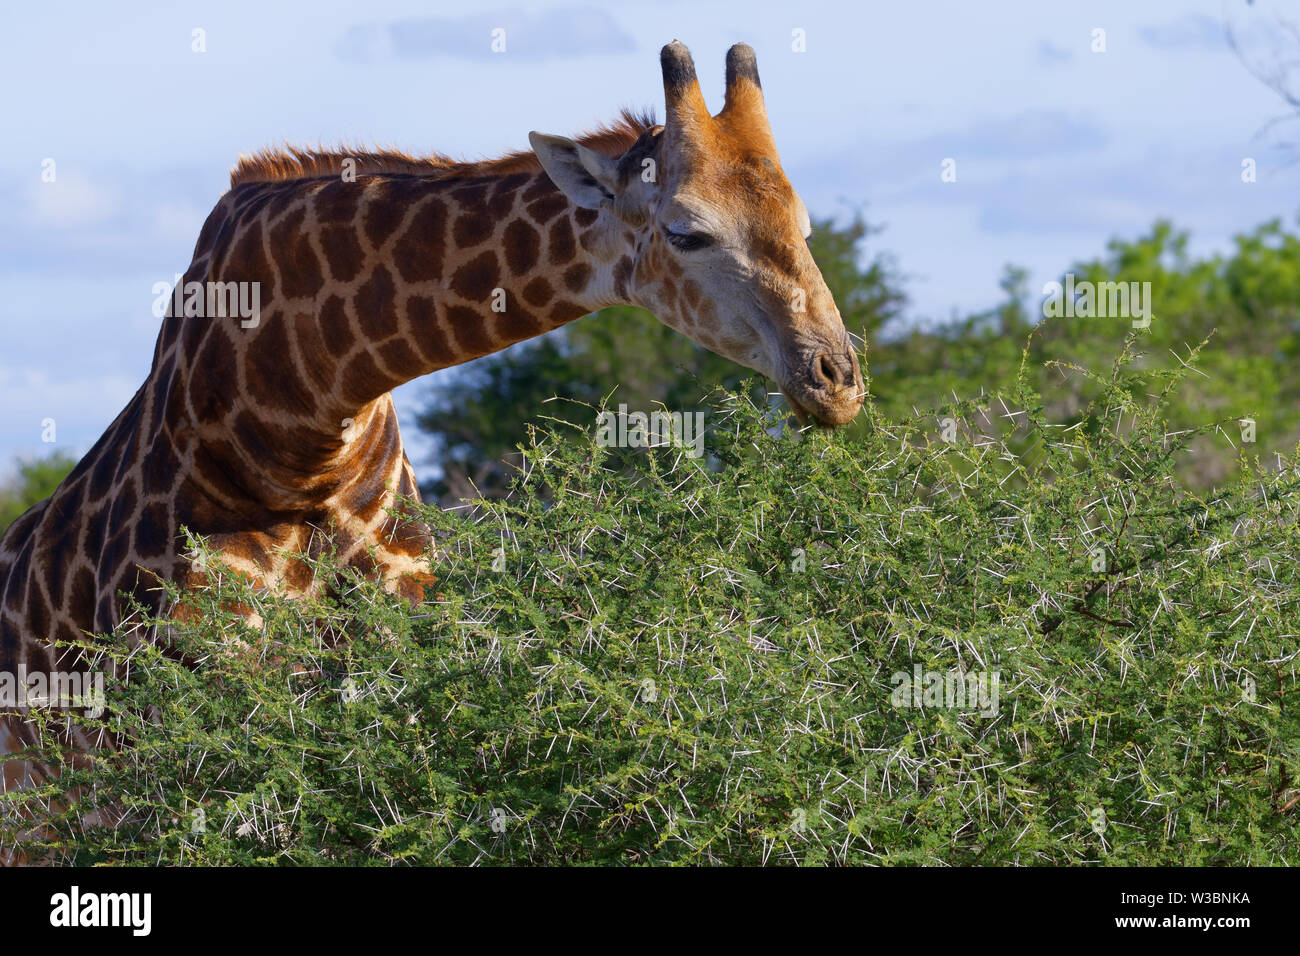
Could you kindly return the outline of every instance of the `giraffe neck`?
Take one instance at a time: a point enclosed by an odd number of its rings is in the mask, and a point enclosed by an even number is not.
[[[173,319],[183,377],[188,379],[188,412],[199,437],[226,443],[222,467],[247,476],[247,483],[273,502],[330,486],[330,476],[359,470],[358,455],[371,453],[359,439],[391,418],[390,390],[411,379],[495,352],[610,304],[627,301],[631,269],[627,228],[611,212],[576,209],[540,170],[458,180],[401,176],[247,184],[230,192],[205,227],[191,272],[210,282],[259,282],[261,310],[255,329],[233,320],[216,320],[206,329],[188,328],[196,319]]]

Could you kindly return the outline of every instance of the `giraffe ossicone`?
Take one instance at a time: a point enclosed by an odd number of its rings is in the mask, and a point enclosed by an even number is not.
[[[201,537],[230,566],[265,586],[306,593],[316,586],[311,569],[292,554],[329,551],[416,602],[429,580],[426,528],[405,518],[402,501],[419,497],[390,394],[402,382],[494,352],[612,304],[640,305],[689,338],[776,381],[799,419],[833,427],[854,418],[864,399],[863,378],[838,310],[807,246],[809,214],[782,170],[769,126],[754,54],[742,43],[727,52],[725,106],[709,114],[686,46],[674,41],[660,52],[667,114],[663,125],[625,111],[619,122],[576,139],[532,132],[531,151],[471,164],[390,152],[267,151],[239,160],[227,191],[207,218],[182,281],[257,298],[257,321],[234,314],[199,317],[168,307],[146,383],[52,496],[20,517],[0,540],[0,672],[53,673],[86,668],[78,653],[57,645],[88,634],[109,635],[122,621],[121,591],[157,610],[159,578],[199,584],[207,570],[188,548],[181,528]],[[0,756],[33,741],[22,715],[0,718]],[[42,779],[55,770],[12,759],[1,764],[0,787]],[[70,743],[82,750],[100,743],[73,729]]]

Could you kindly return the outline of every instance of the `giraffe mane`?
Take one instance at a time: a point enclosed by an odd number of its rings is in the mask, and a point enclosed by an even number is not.
[[[231,188],[251,182],[275,182],[339,176],[344,160],[355,160],[357,174],[400,174],[426,176],[440,179],[500,175],[541,170],[540,162],[531,150],[514,151],[497,158],[475,161],[459,161],[438,153],[416,156],[397,150],[306,149],[287,145],[279,148],[267,147],[251,155],[241,155],[230,175]],[[657,125],[652,111],[624,109],[614,124],[603,124],[577,137],[579,143],[602,154],[617,157],[627,151],[643,133]]]

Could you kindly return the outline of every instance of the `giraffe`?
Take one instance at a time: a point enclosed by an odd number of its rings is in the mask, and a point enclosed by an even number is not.
[[[865,399],[861,371],[835,303],[808,249],[809,214],[779,165],[752,48],[738,43],[727,52],[724,107],[709,114],[688,49],[676,40],[661,50],[665,122],[625,111],[618,122],[574,139],[533,132],[530,150],[476,163],[388,152],[265,151],[239,160],[226,192],[203,224],[184,282],[256,284],[260,309],[254,321],[170,309],[161,325],[148,378],[127,406],[52,495],[19,518],[0,541],[0,673],[83,671],[87,665],[62,643],[85,634],[110,635],[123,619],[122,592],[158,610],[158,578],[193,586],[203,580],[178,533],[182,526],[204,537],[229,566],[264,586],[302,593],[314,587],[310,569],[291,554],[326,549],[416,603],[429,582],[427,529],[405,516],[403,502],[419,499],[414,473],[402,445],[391,390],[402,382],[494,352],[616,303],[641,306],[695,342],[775,380],[800,422],[832,427],[853,419]],[[57,769],[13,758],[0,764],[0,788],[9,789],[46,781]],[[0,719],[0,760],[33,742],[21,711]],[[105,743],[71,728],[74,751]]]

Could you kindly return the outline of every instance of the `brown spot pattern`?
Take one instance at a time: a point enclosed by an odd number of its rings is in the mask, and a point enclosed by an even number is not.
[[[541,275],[530,281],[523,289],[522,296],[527,303],[534,306],[543,306],[554,296],[554,291],[549,281]]]
[[[554,265],[562,265],[572,260],[576,253],[576,242],[571,223],[567,217],[561,217],[551,226],[548,237],[549,251],[549,261]]]
[[[521,219],[516,219],[507,224],[503,233],[503,247],[507,266],[513,275],[518,276],[528,273],[536,266],[540,253],[540,235],[533,226]]]
[[[496,253],[491,250],[480,254],[458,269],[452,277],[451,288],[460,296],[469,301],[486,305],[494,288],[498,286],[500,275]]]
[[[444,237],[447,214],[446,206],[440,199],[429,199],[415,214],[410,225],[401,238],[394,244],[393,261],[401,278],[408,282],[435,281],[442,278]]]

